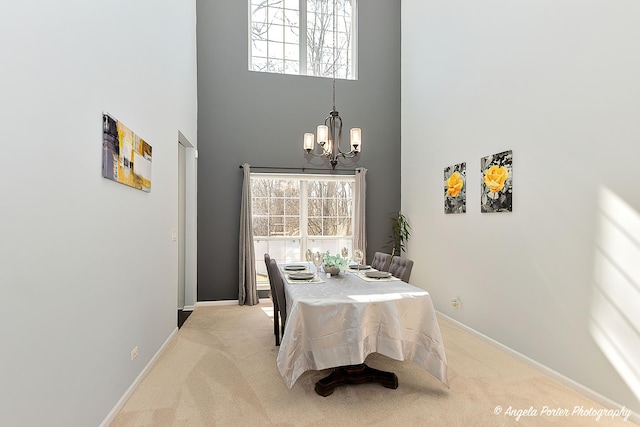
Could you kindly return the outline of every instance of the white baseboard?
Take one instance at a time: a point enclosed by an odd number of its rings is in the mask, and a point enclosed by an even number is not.
[[[110,425],[141,382],[150,370],[164,350],[178,332],[178,328],[176,327],[151,359],[129,387],[120,399],[107,415],[104,420],[100,423],[99,427],[106,427]]]
[[[219,300],[217,301],[204,301],[196,302],[195,307],[195,308],[199,307],[208,306],[219,306],[234,305],[238,305],[238,300]]]
[[[450,317],[438,311],[438,315],[444,318],[467,332],[500,349],[512,355],[536,369],[553,378],[577,392],[604,406],[606,409],[619,409],[623,408],[630,411],[629,420],[636,424],[640,423],[640,415],[630,410],[626,406],[619,404],[584,385],[573,380],[513,349]]]
[[[236,300],[220,300],[216,301],[205,301],[197,302],[195,306],[195,308],[202,306],[219,306],[238,305],[238,301]],[[271,299],[269,298],[262,298],[258,300],[261,303],[271,303]]]

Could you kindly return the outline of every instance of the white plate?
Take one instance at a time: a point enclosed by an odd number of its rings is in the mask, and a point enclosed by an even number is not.
[[[370,278],[377,278],[375,279],[387,278],[391,277],[391,273],[387,272],[377,271],[367,271],[369,272],[365,272],[365,275]]]
[[[285,267],[284,265],[284,270],[291,271],[296,271],[305,270],[306,268],[306,266],[302,265],[286,265]]]

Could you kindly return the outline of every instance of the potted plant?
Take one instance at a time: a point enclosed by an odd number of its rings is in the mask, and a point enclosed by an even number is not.
[[[397,214],[394,213],[389,219],[392,227],[392,233],[390,242],[388,243],[392,245],[391,256],[401,256],[403,251],[405,251],[405,246],[410,236],[410,226],[406,217],[401,212],[397,212]]]
[[[346,269],[347,265],[347,259],[338,254],[332,256],[328,250],[327,252],[323,254],[323,263],[324,271],[333,275],[338,275],[342,270]]]

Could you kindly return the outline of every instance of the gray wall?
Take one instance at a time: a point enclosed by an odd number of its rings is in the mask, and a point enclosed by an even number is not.
[[[198,168],[198,301],[238,299],[238,231],[242,172],[238,165],[302,167],[326,165],[318,158],[306,159],[302,147],[302,136],[305,131],[313,131],[332,108],[331,79],[249,72],[248,65],[247,1],[234,0],[197,1],[198,81],[199,112],[198,117],[199,163]],[[361,127],[363,134],[363,150],[356,166],[368,168],[367,195],[367,234],[369,255],[385,246],[390,232],[387,216],[400,208],[400,3],[381,0],[366,0],[359,3],[359,79],[355,81],[337,80],[336,108],[343,118],[345,128]],[[343,168],[353,169],[353,165],[344,164]]]

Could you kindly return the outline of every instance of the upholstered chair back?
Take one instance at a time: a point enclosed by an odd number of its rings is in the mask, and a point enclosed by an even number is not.
[[[374,256],[370,263],[371,267],[375,268],[376,270],[383,271],[387,272],[391,263],[392,255],[381,252],[375,252]]]
[[[276,261],[272,258],[269,265],[270,273],[270,277],[272,281],[275,293],[275,300],[277,300],[278,310],[280,315],[282,332],[284,332],[285,325],[286,321],[286,304],[284,286],[283,278]]]
[[[409,282],[409,280],[414,261],[409,259],[400,257],[398,256],[394,256],[391,261],[391,264],[388,271],[394,276],[400,279],[405,282]]]

